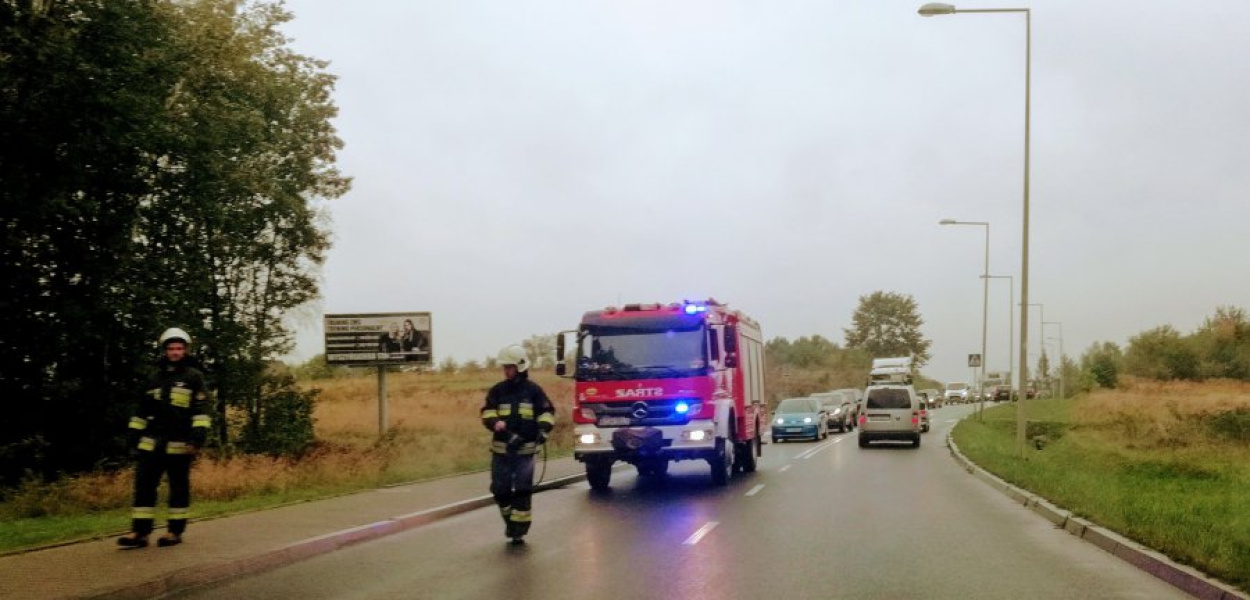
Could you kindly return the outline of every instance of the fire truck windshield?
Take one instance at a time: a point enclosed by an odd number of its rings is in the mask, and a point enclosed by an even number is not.
[[[649,329],[593,326],[583,328],[580,342],[576,376],[583,381],[634,379],[654,379],[697,376],[707,373],[706,339],[703,329]]]

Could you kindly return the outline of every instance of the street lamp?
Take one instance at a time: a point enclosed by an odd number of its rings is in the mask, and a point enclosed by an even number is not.
[[[1022,246],[1021,291],[1022,289],[1021,333],[1019,365],[1019,392],[1022,399],[1026,393],[1027,377],[1027,348],[1028,328],[1027,323],[1029,271],[1029,206],[1030,174],[1030,127],[1031,105],[1031,9],[1024,8],[972,9],[957,10],[953,5],[938,3],[929,3],[922,6],[918,11],[921,16],[928,17],[961,13],[1024,13],[1026,25],[1024,132]],[[1022,403],[1017,403],[1017,454],[1022,457],[1024,453],[1026,420]]]
[[[985,230],[985,243],[983,281],[983,313],[981,359],[981,375],[978,384],[981,399],[979,413],[984,410],[984,381],[988,362],[986,354],[987,346],[988,300],[988,279],[989,247],[989,232],[990,224],[986,222],[968,222],[951,219],[943,219],[938,224],[943,225],[968,225],[983,226]]]
[[[1010,275],[1005,276],[999,275],[987,275],[986,279],[1007,279],[1009,283],[1009,356],[1008,366],[1009,372],[1014,356],[1014,276]],[[1008,386],[1011,388],[1012,382],[1009,377]]]
[[[1060,365],[1059,370],[1060,394],[1060,398],[1065,398],[1065,385],[1064,362],[1064,349],[1063,322],[1049,322],[1043,321],[1043,325],[1055,325],[1059,326],[1059,343]]]

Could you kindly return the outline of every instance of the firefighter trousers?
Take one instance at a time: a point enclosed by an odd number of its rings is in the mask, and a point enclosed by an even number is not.
[[[132,517],[132,532],[141,535],[147,535],[152,532],[156,508],[158,488],[163,475],[168,474],[169,491],[168,532],[181,535],[185,530],[189,514],[190,492],[190,472],[193,456],[186,454],[168,454],[159,450],[141,452],[136,467],[134,482],[134,497]]]
[[[533,491],[534,455],[500,454],[492,454],[491,491],[505,521],[507,537],[517,538],[528,534],[531,522],[531,503]]]

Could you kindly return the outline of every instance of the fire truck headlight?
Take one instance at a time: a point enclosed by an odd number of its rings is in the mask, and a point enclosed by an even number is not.
[[[598,434],[582,434],[579,438],[580,443],[587,445],[595,444],[598,440]]]
[[[697,430],[689,432],[688,436],[691,441],[703,441],[706,437],[706,432],[702,430]]]

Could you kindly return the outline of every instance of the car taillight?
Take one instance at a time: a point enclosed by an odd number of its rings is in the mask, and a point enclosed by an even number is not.
[[[865,424],[867,420],[866,413],[861,413],[859,416],[859,422],[861,425]]]
[[[914,425],[918,424],[919,420],[919,412],[917,411],[913,411],[911,421],[913,425]]]

